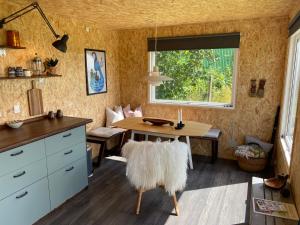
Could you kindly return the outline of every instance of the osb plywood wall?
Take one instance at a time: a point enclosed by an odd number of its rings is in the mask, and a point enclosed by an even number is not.
[[[292,7],[290,12],[289,15],[290,19],[294,19],[292,18],[297,15],[297,14],[300,10],[300,1],[294,1],[293,3],[293,7]]]
[[[2,77],[5,74],[8,66],[22,66],[26,68],[30,67],[30,62],[36,53],[44,59],[47,57],[56,57],[59,59],[58,72],[62,77],[45,79],[43,83],[37,83],[38,88],[42,89],[45,111],[62,109],[65,115],[69,115],[90,118],[94,120],[93,124],[89,124],[89,128],[102,125],[104,121],[105,111],[105,106],[112,106],[119,103],[120,99],[120,86],[118,66],[118,36],[117,32],[103,30],[101,27],[95,27],[78,20],[60,18],[58,17],[48,17],[58,34],[68,33],[70,37],[68,44],[68,50],[66,54],[59,52],[50,45],[55,40],[52,34],[40,16],[35,10],[23,17],[6,25],[4,29],[17,29],[20,33],[22,46],[26,46],[27,50],[7,50],[5,57],[0,57],[0,73]],[[0,111],[2,115],[0,118],[0,123],[14,119],[24,119],[29,117],[27,97],[26,91],[31,88],[31,84],[30,80],[0,80]],[[84,48],[90,48],[106,50],[107,74],[107,79],[108,93],[90,96],[86,95],[85,65],[84,58]],[[0,10],[0,18],[6,16],[20,7],[13,7],[3,4]],[[13,105],[19,103],[22,111],[19,115],[12,112]],[[4,30],[0,30],[0,44],[3,44],[5,35]],[[86,31],[88,26],[89,32]]]
[[[287,18],[274,18],[270,19],[263,19],[213,23],[166,27],[158,28],[158,36],[171,36],[194,35],[235,32],[241,32],[241,38],[237,84],[236,99],[236,108],[233,110],[183,107],[183,118],[186,120],[194,120],[209,123],[221,129],[223,133],[221,140],[220,153],[221,157],[232,158],[232,151],[229,144],[231,138],[235,139],[238,143],[242,143],[245,135],[256,135],[264,140],[270,140],[274,118],[277,106],[280,102],[282,87],[287,39],[287,26],[288,22]],[[152,105],[147,103],[147,84],[142,81],[146,78],[148,69],[147,42],[147,37],[154,37],[154,28],[148,29],[141,29],[120,31],[120,42],[119,47],[121,86],[121,102],[124,104],[131,103],[135,106],[141,104],[145,112],[146,116],[155,116],[176,119],[178,107],[174,106]],[[258,79],[263,78],[267,78],[265,97],[261,99],[257,98],[252,98],[248,96],[249,84],[252,78]],[[197,153],[206,154],[210,154],[210,148],[206,145],[199,145],[198,142],[193,141],[193,151]]]

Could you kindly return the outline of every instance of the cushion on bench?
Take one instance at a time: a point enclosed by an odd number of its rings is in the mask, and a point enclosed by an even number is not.
[[[117,134],[125,132],[127,130],[120,128],[104,127],[101,127],[97,128],[86,133],[89,135],[99,137],[109,138]]]
[[[210,129],[206,135],[202,136],[201,137],[209,139],[218,139],[220,137],[221,133],[222,133],[220,129],[215,128],[211,128],[213,129]]]

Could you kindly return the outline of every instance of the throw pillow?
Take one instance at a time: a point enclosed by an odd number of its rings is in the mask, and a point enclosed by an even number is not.
[[[111,127],[113,123],[114,123],[118,121],[123,120],[124,118],[123,112],[119,113],[121,112],[116,112],[111,109],[107,107],[106,108],[106,127]]]
[[[259,145],[266,153],[270,152],[271,148],[272,149],[273,146],[274,145],[266,142],[261,141],[259,138],[252,136],[246,136],[245,139],[246,144],[255,143]]]
[[[141,106],[139,106],[134,110],[135,111],[131,110],[130,104],[127,105],[127,106],[123,108],[123,110],[125,118],[134,117],[142,117],[143,115]]]

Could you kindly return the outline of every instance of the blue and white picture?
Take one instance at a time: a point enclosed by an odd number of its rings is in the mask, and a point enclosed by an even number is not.
[[[90,95],[102,93],[106,93],[107,91],[106,67],[106,58],[105,51],[101,50],[89,49],[85,49],[85,53],[86,75],[87,95]]]

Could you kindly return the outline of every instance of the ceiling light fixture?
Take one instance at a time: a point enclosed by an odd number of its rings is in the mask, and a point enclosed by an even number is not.
[[[35,9],[37,9],[51,31],[57,40],[52,43],[52,44],[55,48],[65,53],[67,50],[67,42],[69,38],[69,37],[67,34],[63,35],[61,39],[59,39],[60,37],[54,30],[49,21],[37,2],[35,2],[18,11],[0,20],[0,29],[3,28],[4,24],[6,24],[26,14]]]
[[[161,74],[160,70],[159,72],[159,67],[154,65],[152,69],[149,73],[148,80],[149,83],[154,86],[158,86],[162,84],[165,81],[169,81],[173,80],[173,79],[167,76]],[[156,22],[155,33],[155,58],[156,60],[157,50],[157,33],[158,27],[157,29],[157,24]]]

